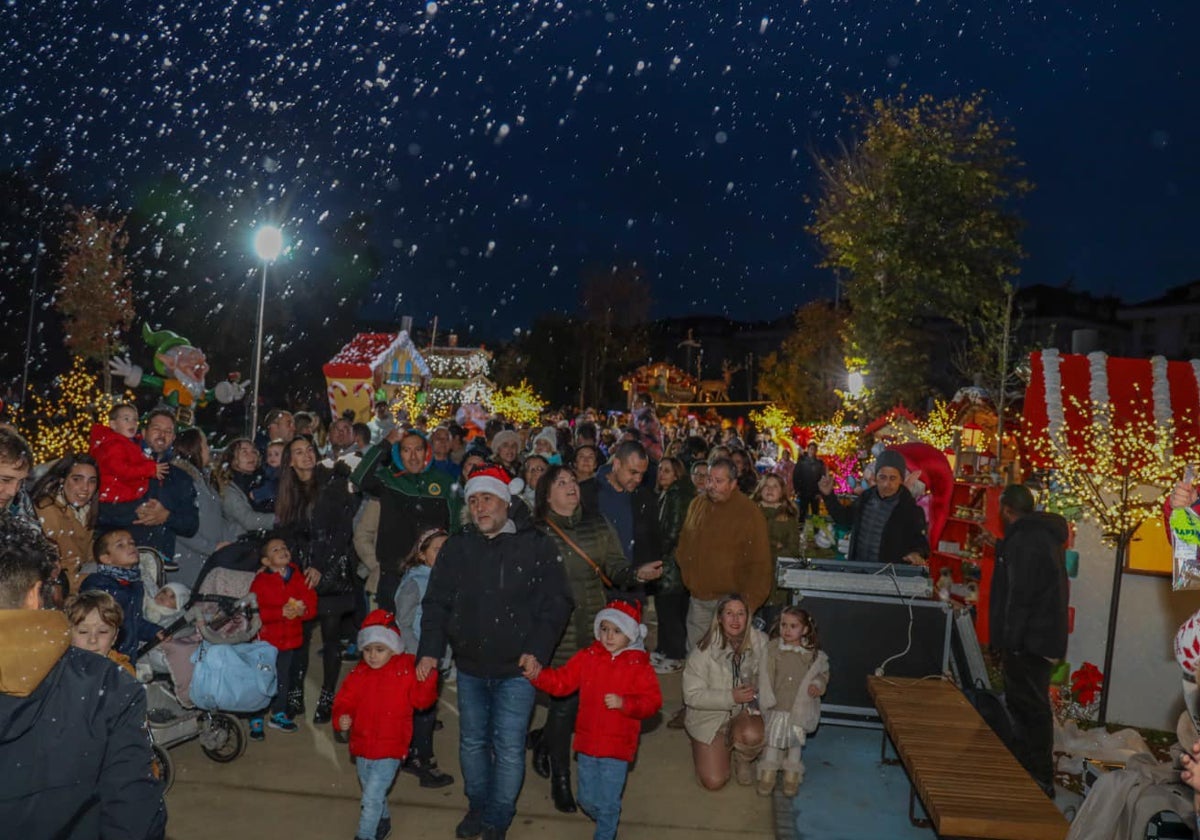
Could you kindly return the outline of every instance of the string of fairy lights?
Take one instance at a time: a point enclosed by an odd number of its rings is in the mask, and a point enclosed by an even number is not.
[[[129,392],[115,396],[105,392],[100,377],[91,371],[83,357],[73,355],[70,369],[54,379],[48,392],[44,395],[30,388],[26,401],[16,413],[16,425],[30,443],[36,464],[51,461],[72,452],[86,452],[89,444],[89,434],[93,424],[103,421],[111,407],[119,402],[133,402],[133,395]]]

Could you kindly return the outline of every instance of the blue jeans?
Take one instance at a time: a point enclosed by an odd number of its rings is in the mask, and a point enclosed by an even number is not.
[[[628,761],[612,758],[598,758],[579,753],[577,757],[578,769],[578,804],[586,814],[597,822],[593,840],[613,840],[616,836],[621,809],[621,802],[628,771]]]
[[[396,777],[401,763],[398,759],[385,759],[371,760],[358,757],[355,760],[358,776],[362,789],[360,817],[356,837],[366,840],[374,840],[380,819],[389,817],[386,799],[388,791]]]
[[[516,801],[522,786],[525,772],[525,739],[536,693],[531,683],[523,677],[501,678],[479,678],[459,671],[457,684],[460,719],[460,763],[470,810],[480,812],[484,825],[507,830],[513,819]]]

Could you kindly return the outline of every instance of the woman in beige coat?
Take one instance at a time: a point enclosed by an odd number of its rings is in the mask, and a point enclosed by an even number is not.
[[[44,533],[57,546],[62,570],[66,572],[70,595],[78,593],[80,584],[87,574],[82,571],[84,564],[92,563],[92,539],[96,524],[98,505],[97,498],[98,468],[93,458],[84,452],[68,455],[58,460],[36,484],[30,494]]]
[[[708,790],[718,790],[726,784],[732,772],[740,785],[754,784],[753,764],[764,745],[764,724],[759,708],[759,674],[764,668],[768,640],[765,634],[751,627],[749,610],[741,595],[731,594],[719,599],[709,631],[687,657],[683,675],[683,697],[686,709],[685,728],[691,739],[694,764],[698,781]]]

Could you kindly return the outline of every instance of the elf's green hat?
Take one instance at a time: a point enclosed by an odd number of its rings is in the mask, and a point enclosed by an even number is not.
[[[151,330],[148,324],[144,322],[142,333],[144,341],[155,351],[154,366],[157,373],[161,375],[167,375],[168,371],[159,358],[159,354],[178,346],[191,346],[191,342],[187,339],[172,331],[166,329],[157,331]]]

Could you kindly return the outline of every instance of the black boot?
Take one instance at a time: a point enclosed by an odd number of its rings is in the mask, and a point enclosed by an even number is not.
[[[302,716],[305,710],[304,703],[304,691],[302,686],[290,689],[287,696],[286,713],[287,717],[294,718],[298,716]]]
[[[313,718],[313,723],[317,725],[325,724],[330,722],[332,715],[332,705],[334,697],[331,692],[322,689],[320,694],[318,703]]]
[[[551,780],[551,795],[555,808],[562,813],[575,813],[577,809],[576,803],[573,796],[569,769],[555,767]]]
[[[532,750],[532,766],[536,774],[543,778],[550,778],[551,774],[551,763],[548,746],[545,742],[544,737],[539,737],[536,742]]]
[[[409,756],[402,768],[404,772],[410,773],[418,778],[421,788],[439,788],[453,784],[454,778],[438,768],[436,758],[421,759],[410,752]]]

